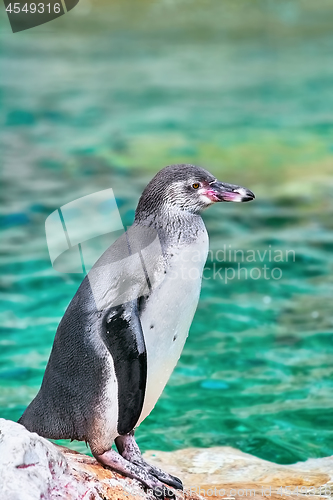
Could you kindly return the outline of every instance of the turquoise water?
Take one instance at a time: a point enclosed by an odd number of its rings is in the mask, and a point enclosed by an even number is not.
[[[187,161],[204,165],[222,180],[245,185],[256,193],[257,201],[246,205],[226,204],[213,207],[204,216],[210,236],[212,250],[207,263],[200,302],[183,355],[154,411],[136,432],[142,450],[227,445],[282,464],[332,454],[333,324],[332,300],[333,288],[333,164],[332,87],[333,9],[328,2],[265,1],[247,2],[182,2],[178,4],[145,1],[137,8],[129,2],[114,3],[113,7],[85,3],[51,25],[13,35],[1,13],[1,120],[4,143],[0,211],[1,233],[0,386],[0,417],[17,420],[39,388],[58,322],[83,276],[57,273],[50,265],[44,230],[45,219],[53,210],[79,197],[110,187],[114,189],[124,226],[131,224],[139,194],[153,174],[167,163]],[[85,445],[74,442],[70,446],[83,452]],[[234,274],[236,278],[226,282],[224,277]],[[238,264],[245,269],[238,277]]]

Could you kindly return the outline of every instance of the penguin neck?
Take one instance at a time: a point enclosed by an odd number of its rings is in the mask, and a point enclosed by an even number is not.
[[[161,241],[168,245],[187,245],[196,241],[199,236],[206,232],[206,227],[200,214],[196,214],[172,207],[169,209],[163,206],[163,209],[155,212],[154,214],[140,213],[136,213],[134,224],[154,228],[157,232]]]

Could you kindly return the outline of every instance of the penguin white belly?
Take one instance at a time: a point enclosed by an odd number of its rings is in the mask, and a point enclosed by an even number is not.
[[[195,242],[185,246],[170,248],[168,262],[163,280],[151,293],[140,318],[144,334],[147,352],[147,381],[145,399],[143,409],[137,426],[147,417],[154,407],[164,388],[182,352],[195,312],[199,298],[201,286],[203,268],[207,258],[208,248],[208,236],[206,231],[202,231]]]

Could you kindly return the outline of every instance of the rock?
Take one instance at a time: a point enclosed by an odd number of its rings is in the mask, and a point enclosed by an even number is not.
[[[54,444],[34,433],[27,431],[24,426],[8,420],[0,419],[0,500],[138,500],[141,496],[141,500],[152,500],[152,494],[145,491],[140,483],[130,478],[126,478],[103,467],[93,458]],[[195,494],[190,496],[180,492],[176,494],[176,500],[200,500],[199,496]]]
[[[65,457],[53,444],[34,433],[29,433],[22,425],[0,418],[0,498],[8,500],[30,500],[56,498],[66,499],[77,498],[86,498],[87,486],[77,476],[72,474]]]
[[[268,497],[268,500],[295,500],[301,497],[308,499],[322,499],[329,498],[333,492],[333,456],[319,459],[311,459],[291,465],[281,465],[266,461],[230,447],[215,447],[207,449],[191,448],[170,453],[157,451],[150,451],[144,455],[146,460],[181,478],[186,489],[191,493],[197,493],[213,500],[224,498],[240,500],[244,497]]]
[[[252,456],[227,446],[207,449],[191,448],[170,453],[154,451],[148,452],[144,455],[146,460],[159,466],[182,479],[185,486],[185,492],[176,492],[176,500],[204,500],[202,498],[239,500],[245,497],[268,497],[268,500],[295,500],[306,496],[307,500],[323,500],[330,497],[333,490],[333,457],[314,459],[292,465],[278,465]],[[145,491],[140,483],[104,468],[93,458],[54,444],[34,433],[30,433],[22,425],[0,418],[0,500],[138,500],[152,500],[152,494]]]

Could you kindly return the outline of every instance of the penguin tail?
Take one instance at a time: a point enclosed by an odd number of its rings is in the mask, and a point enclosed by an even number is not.
[[[75,439],[75,437],[71,431],[72,426],[67,424],[65,419],[58,418],[57,412],[45,402],[39,392],[33,401],[32,401],[18,421],[22,425],[31,432],[35,432],[43,437],[51,439]]]

